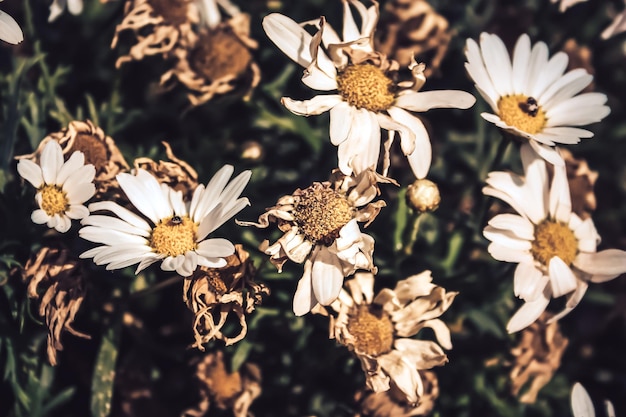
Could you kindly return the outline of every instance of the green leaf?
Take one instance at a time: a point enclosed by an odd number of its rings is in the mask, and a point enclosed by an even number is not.
[[[490,333],[499,338],[504,338],[505,334],[503,328],[499,322],[498,322],[491,316],[482,310],[475,309],[467,312],[467,318],[474,323],[475,326],[481,331],[486,333]]]
[[[115,374],[115,366],[118,353],[119,332],[121,323],[119,322],[110,328],[103,336],[96,362],[92,382],[91,405],[91,415],[94,417],[105,417],[110,414],[113,391],[113,385]]]

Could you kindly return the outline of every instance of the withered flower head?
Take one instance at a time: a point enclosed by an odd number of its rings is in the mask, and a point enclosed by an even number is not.
[[[268,295],[270,291],[265,285],[254,281],[256,270],[246,251],[239,245],[235,245],[235,253],[226,258],[227,264],[221,268],[199,267],[192,276],[185,278],[183,290],[183,299],[187,306],[194,314],[194,335],[195,341],[192,346],[204,351],[203,345],[213,339],[223,340],[227,346],[235,343],[244,338],[247,332],[246,314],[250,314],[262,300],[263,295]],[[231,313],[237,316],[241,328],[238,334],[230,337],[222,333],[222,328]]]
[[[381,21],[380,30],[376,32],[377,50],[387,55],[398,62],[401,67],[409,66],[413,55],[426,64],[424,74],[427,78],[438,71],[440,65],[447,51],[452,36],[448,21],[434,10],[426,0],[394,0],[386,3],[384,17]]]
[[[394,290],[385,288],[374,297],[374,276],[369,273],[357,273],[354,278],[345,283],[350,292],[343,289],[332,307],[338,314],[336,318],[331,319],[330,336],[353,352],[360,361],[365,374],[367,387],[374,392],[384,392],[395,386],[405,402],[415,408],[426,391],[419,371],[445,364],[448,360],[442,348],[452,349],[449,328],[438,317],[449,308],[457,293],[448,291],[432,283],[431,271],[425,271],[398,282]],[[437,342],[410,338],[427,327],[434,331]]]
[[[197,36],[192,29],[193,25],[198,24],[200,20],[199,12],[193,0],[127,0],[125,7],[125,16],[122,22],[117,25],[111,47],[115,49],[121,33],[128,30],[132,31],[136,39],[135,43],[131,46],[127,55],[122,55],[116,62],[117,69],[126,62],[143,60],[146,56],[161,55],[165,56],[178,46],[183,47],[193,44],[196,40]]]
[[[176,191],[181,191],[185,201],[191,201],[194,191],[198,185],[198,174],[189,164],[174,155],[168,142],[161,142],[166,149],[166,154],[170,161],[159,161],[158,163],[149,158],[145,157],[135,159],[134,166],[136,170],[141,169],[146,170],[156,178],[159,183],[166,184]]]
[[[68,250],[63,248],[44,246],[32,257],[27,262],[22,272],[23,281],[28,283],[28,297],[33,298],[39,298],[38,288],[48,285],[41,299],[39,314],[45,317],[46,325],[48,329],[47,346],[48,359],[53,366],[57,364],[57,352],[63,349],[61,341],[61,331],[66,330],[77,337],[90,338],[90,336],[72,328],[73,321],[83,301],[86,292],[84,284],[83,272],[79,261],[73,258]]]
[[[215,96],[232,92],[237,89],[247,95],[260,82],[260,71],[251,54],[251,49],[257,49],[257,42],[249,37],[250,31],[250,17],[246,14],[242,13],[232,4],[228,11],[234,14],[231,18],[223,21],[215,4],[214,16],[207,18],[207,25],[200,30],[194,43],[176,48],[173,53],[176,58],[176,63],[174,67],[163,75],[161,79],[161,85],[167,87],[172,80],[176,79],[189,90],[188,98],[192,106],[202,105],[210,100]]]
[[[119,172],[128,172],[129,166],[112,138],[106,135],[100,127],[96,127],[91,121],[71,121],[67,127],[58,132],[51,133],[43,139],[36,150],[31,154],[17,156],[16,159],[27,159],[38,162],[45,146],[50,140],[56,140],[61,146],[65,161],[76,151],[83,152],[85,159],[85,164],[93,164],[96,170],[96,175],[94,181],[96,188],[95,198],[100,199],[105,195],[112,197],[120,195],[119,186],[115,177]]]
[[[212,402],[219,409],[232,411],[234,417],[249,417],[248,410],[252,403],[261,393],[261,373],[259,367],[251,363],[244,364],[241,370],[231,373],[227,371],[222,352],[218,351],[206,355],[196,366],[196,375],[200,389],[200,401],[196,408],[184,411],[181,417],[198,417],[206,415]]]
[[[438,380],[435,373],[431,371],[418,371],[424,385],[424,391],[419,400],[419,404],[415,406],[407,403],[402,393],[396,386],[392,385],[390,390],[382,392],[375,392],[368,390],[363,390],[357,393],[355,397],[359,404],[360,412],[355,415],[355,417],[402,417],[425,416],[430,415],[434,407],[435,402],[439,395],[439,389]]]
[[[375,271],[372,258],[374,242],[372,237],[361,232],[359,223],[364,222],[366,227],[371,223],[386,204],[383,200],[372,201],[380,192],[377,183],[394,182],[368,169],[356,175],[347,176],[335,169],[329,181],[321,183],[316,182],[304,190],[298,189],[291,195],[281,197],[276,204],[259,217],[258,223],[248,222],[239,222],[240,225],[252,225],[263,228],[268,227],[271,222],[277,222],[279,229],[285,233],[278,241],[270,246],[267,241],[262,244],[261,249],[270,256],[270,260],[280,271],[284,263],[289,259],[297,263],[305,262],[304,273],[298,284],[293,303],[293,307],[295,315],[305,315],[318,303],[328,305],[336,299],[343,284],[344,277],[349,276],[359,269]]]
[[[568,344],[568,340],[559,330],[558,320],[547,324],[551,314],[544,312],[542,316],[534,323],[522,331],[519,344],[510,351],[515,358],[513,367],[510,373],[511,385],[511,391],[516,397],[530,379],[530,385],[526,391],[520,398],[521,403],[534,403],[538,393],[551,379],[553,375],[560,366],[562,356]]]

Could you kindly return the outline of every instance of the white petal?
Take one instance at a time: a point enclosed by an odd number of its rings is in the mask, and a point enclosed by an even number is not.
[[[66,216],[62,214],[58,215],[54,215],[59,217],[56,226],[54,227],[58,232],[62,233],[66,233],[71,227],[71,219]]]
[[[416,92],[412,91],[399,95],[394,103],[395,106],[411,111],[420,112],[424,112],[434,108],[451,108],[466,109],[472,106],[476,100],[474,96],[464,91],[452,90],[442,90],[438,91]]]
[[[424,125],[420,119],[401,109],[397,108],[390,108],[390,113],[395,120],[404,125],[415,135],[414,149],[411,153],[406,154],[410,166],[417,179],[422,179],[427,176],[430,169],[432,158],[432,150],[429,135]],[[401,144],[404,142],[401,134]]]
[[[59,185],[63,185],[69,176],[80,168],[84,166],[84,155],[81,151],[73,152],[69,159],[63,164],[58,173],[56,183]],[[94,171],[95,174],[95,168]]]
[[[199,185],[194,192],[189,210],[190,216],[194,222],[199,223],[221,202],[218,196],[220,196],[227,184],[234,171],[234,166],[226,164],[217,171],[206,186],[203,185]]]
[[[92,183],[84,183],[72,188],[67,190],[67,196],[71,204],[81,204],[93,197],[96,191],[95,185]]]
[[[344,277],[341,266],[337,257],[325,248],[322,248],[314,259],[312,259],[313,264],[312,269],[312,286],[315,297],[321,305],[328,305],[335,301],[338,296],[343,284]]]
[[[533,150],[542,158],[553,165],[560,166],[564,165],[564,162],[562,158],[555,148],[538,143],[537,141],[531,140],[529,143]]]
[[[147,222],[137,215],[129,210],[113,202],[105,201],[92,203],[88,206],[90,212],[105,211],[111,211],[121,219],[138,229],[140,229],[150,233],[152,232],[152,228]]]
[[[275,43],[277,47],[291,59],[304,67],[308,67],[312,63],[312,58],[309,50],[309,46],[312,40],[312,36],[297,23],[291,19],[283,15],[276,13],[272,13],[264,18],[262,25],[268,37]]]
[[[294,114],[303,116],[318,115],[327,111],[337,105],[342,101],[341,96],[337,95],[318,95],[309,100],[299,101],[291,99],[287,97],[283,97],[281,101],[284,106]]]
[[[579,304],[582,299],[588,288],[588,284],[578,279],[577,288],[571,294],[567,296],[567,301],[565,306],[563,310],[557,314],[553,316],[548,320],[548,324],[559,320],[568,314]]]
[[[481,51],[485,65],[485,67],[496,90],[501,95],[507,95],[512,93],[512,70],[510,57],[506,48],[503,42],[497,35],[481,33],[480,37],[481,47]]]
[[[355,124],[350,132],[350,136],[357,134],[359,137],[360,146],[358,151],[353,156],[350,165],[354,173],[358,174],[370,168],[375,169],[378,163],[380,153],[381,137],[380,127],[375,114],[364,109],[360,109],[355,112],[355,116],[353,120]]]
[[[507,331],[510,333],[514,333],[523,329],[534,323],[545,310],[549,303],[549,296],[547,297],[545,293],[534,301],[530,302],[527,302],[519,308],[509,321],[507,325]]]
[[[184,256],[184,260],[180,267],[176,269],[176,272],[183,277],[187,277],[192,275],[198,265],[198,254],[193,251],[187,251]]]
[[[47,223],[50,217],[45,211],[41,209],[36,209],[38,210],[33,211],[31,215],[31,220],[36,224],[42,224]]]
[[[344,9],[343,28],[343,32],[342,36],[344,42],[350,42],[358,39],[361,37],[361,33],[358,28],[349,5],[348,1],[344,0],[343,3]]]
[[[577,279],[576,277],[570,268],[563,260],[556,256],[554,256],[549,262],[548,268],[552,292],[554,297],[559,297],[575,290],[577,286]]]
[[[573,263],[579,269],[593,275],[599,275],[616,276],[626,272],[626,252],[618,249],[609,249],[594,253],[579,253]]]
[[[530,57],[530,37],[526,34],[522,34],[518,39],[514,48],[512,67],[512,86],[514,94],[521,94],[526,93],[525,90],[526,76],[528,69],[528,64]]]
[[[524,170],[525,178],[525,185],[524,190],[526,203],[525,208],[530,218],[535,222],[540,219],[545,219],[548,214],[548,173],[546,167],[545,161],[534,152],[531,146],[526,143],[521,146],[520,152]]]
[[[39,165],[27,159],[23,159],[18,162],[17,166],[17,170],[20,176],[22,177],[30,183],[36,188],[39,188],[44,182],[42,171]]]
[[[488,224],[498,229],[502,229],[511,231],[519,238],[527,240],[534,240],[534,225],[527,219],[521,216],[513,214],[500,214],[489,220]]]
[[[465,65],[466,70],[475,83],[475,86],[494,111],[497,111],[497,103],[501,95],[495,88],[489,76],[485,67],[479,46],[473,39],[467,39],[465,51],[468,61]]]
[[[70,206],[69,210],[64,213],[69,217],[69,218],[78,220],[87,217],[89,214],[89,210],[84,206],[79,204],[75,204]]]
[[[307,260],[304,266],[304,272],[298,283],[296,291],[294,295],[293,304],[293,311],[296,316],[301,316],[308,313],[317,303],[317,301],[312,293],[311,270],[312,268],[311,261]]]
[[[173,214],[170,207],[170,212],[164,211],[163,208],[169,207],[169,203],[165,198],[161,191],[159,184],[153,176],[143,169],[139,169],[136,176],[125,173],[118,174],[116,177],[120,186],[133,205],[143,214],[151,220],[154,224],[158,224],[159,221]]]
[[[169,256],[164,259],[161,265],[161,269],[164,271],[175,271],[180,268],[185,260],[185,256],[181,254],[182,255],[173,256]]]
[[[336,79],[336,68],[333,66],[324,70],[321,69],[322,62],[318,62],[308,66],[302,78],[302,82],[311,89],[323,91],[329,91],[336,90],[338,87]],[[321,51],[318,54],[318,59],[328,61],[332,66],[332,63],[328,57]]]
[[[505,262],[516,263],[526,262],[530,263],[533,262],[533,258],[528,250],[517,250],[513,249],[500,245],[496,243],[491,243],[488,247],[488,251],[494,259]]]
[[[18,23],[11,16],[4,12],[0,10],[0,39],[8,43],[13,44],[17,44],[23,41],[24,38],[23,33]]]
[[[571,396],[571,403],[572,411],[575,417],[595,417],[595,410],[592,402],[587,392],[584,388],[580,383],[575,383],[572,389]]]
[[[514,276],[514,291],[515,295],[527,301],[533,301],[542,295],[545,288],[549,281],[548,276],[544,275],[539,269],[535,267],[534,262],[522,262],[516,268]]]
[[[81,13],[83,9],[83,1],[81,0],[66,0],[68,1],[68,5],[67,6],[70,13],[74,15],[77,15]]]
[[[232,243],[226,239],[218,238],[213,238],[211,239],[205,240],[199,243],[196,251],[199,255],[210,258],[220,258],[229,256],[235,253],[235,249]]]
[[[353,124],[352,115],[353,114],[348,103],[342,101],[330,109],[330,139],[332,144],[336,146],[342,143],[347,139]]]
[[[50,140],[43,149],[40,160],[40,163],[45,183],[51,185],[56,183],[57,174],[61,168],[64,162],[62,150],[58,142],[54,140]]]
[[[548,111],[546,115],[551,114],[560,103],[572,97],[584,89],[593,80],[593,76],[587,73],[586,69],[578,68],[567,73],[552,83],[542,95],[536,98],[542,107]]]
[[[525,251],[530,250],[532,245],[530,241],[522,238],[518,237],[514,234],[505,230],[497,229],[489,225],[483,230],[483,235],[489,240],[493,242],[506,247],[514,250]]]

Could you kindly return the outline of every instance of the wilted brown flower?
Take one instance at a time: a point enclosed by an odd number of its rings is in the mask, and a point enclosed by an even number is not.
[[[387,55],[398,62],[401,67],[409,66],[414,55],[421,62],[426,64],[424,75],[428,77],[437,72],[446,53],[452,36],[447,20],[435,11],[426,0],[392,0],[386,4],[383,18],[376,34],[377,50]]]
[[[213,339],[223,340],[227,346],[235,343],[244,338],[247,332],[246,314],[250,314],[262,300],[263,295],[267,295],[271,292],[264,284],[253,282],[256,271],[248,253],[239,245],[235,245],[235,254],[225,258],[228,264],[221,268],[199,267],[191,277],[184,278],[183,299],[187,306],[194,314],[194,334],[195,342],[192,346],[204,351],[203,345]],[[239,333],[232,337],[224,335],[221,330],[231,312],[237,315],[241,328]]]
[[[238,90],[247,95],[260,82],[260,71],[250,51],[257,48],[257,42],[249,37],[250,29],[250,19],[248,15],[240,12],[232,5],[229,10],[235,14],[229,19],[214,25],[208,25],[199,31],[197,39],[194,43],[176,48],[173,53],[176,58],[176,63],[174,67],[163,75],[161,79],[161,85],[168,87],[171,80],[176,79],[189,90],[188,98],[192,106],[202,105],[216,96]]]
[[[420,370],[419,373],[424,385],[424,391],[417,406],[411,405],[406,402],[402,393],[398,388],[392,385],[390,390],[378,393],[368,390],[363,390],[358,392],[355,397],[356,401],[359,403],[360,411],[354,417],[402,417],[425,416],[430,414],[434,407],[435,402],[439,395],[439,389],[438,380],[435,373],[431,371]]]
[[[590,218],[596,207],[596,198],[594,190],[594,186],[598,176],[598,172],[590,169],[585,159],[575,158],[569,150],[560,147],[559,151],[565,163],[567,176],[570,192],[572,207],[572,211],[584,220]],[[553,167],[548,164],[549,175],[553,176]]]
[[[42,285],[49,285],[41,299],[39,314],[45,318],[48,329],[47,346],[48,359],[53,366],[57,364],[57,351],[62,350],[61,333],[64,329],[76,336],[84,338],[90,338],[90,336],[72,328],[72,324],[85,296],[85,288],[82,268],[78,260],[73,259],[69,251],[63,248],[44,246],[32,257],[27,262],[22,272],[23,279],[28,285],[28,297],[33,298],[39,298],[38,288]]]
[[[134,169],[144,169],[153,175],[159,183],[168,185],[175,190],[183,192],[183,201],[191,201],[194,191],[198,184],[198,174],[189,164],[174,155],[168,142],[163,141],[162,143],[166,150],[166,154],[170,161],[159,161],[158,163],[147,157],[143,157],[135,159],[134,164]]]
[[[545,311],[537,321],[522,331],[519,344],[510,351],[515,358],[513,367],[510,373],[511,385],[511,393],[516,396],[530,379],[530,385],[526,391],[520,398],[520,402],[527,403],[534,403],[540,389],[550,381],[554,373],[560,366],[562,356],[568,344],[568,339],[560,333],[558,321],[546,324],[551,315]]]
[[[83,121],[71,121],[67,127],[58,132],[52,133],[45,137],[40,143],[37,149],[31,154],[17,156],[16,159],[28,159],[38,162],[45,145],[51,140],[57,141],[61,146],[66,161],[76,150],[84,153],[85,163],[94,165],[96,172],[94,183],[96,187],[95,198],[100,199],[105,195],[112,197],[120,193],[116,177],[117,173],[129,171],[129,166],[112,138],[106,135],[100,127],[96,127],[90,120]]]
[[[432,283],[431,271],[425,271],[400,281],[393,290],[384,288],[374,297],[374,276],[369,273],[358,273],[345,284],[349,291],[342,289],[338,299],[330,306],[338,313],[337,317],[331,319],[330,336],[355,353],[365,374],[367,387],[374,392],[384,392],[395,386],[404,402],[414,407],[419,404],[426,388],[419,372],[445,364],[448,360],[442,348],[451,349],[450,331],[444,322],[437,318],[449,308],[457,293],[448,291]],[[410,338],[424,328],[430,328],[434,331],[437,342]]]
[[[201,19],[194,0],[127,0],[125,7],[125,15],[123,21],[117,25],[111,48],[115,48],[122,32],[129,30],[133,32],[137,40],[131,47],[128,54],[120,56],[116,62],[117,69],[123,64],[134,60],[138,61],[143,59],[147,56],[158,55],[167,56],[176,46],[185,47],[192,44],[197,40],[197,36],[192,29],[193,25],[198,24]]]
[[[261,373],[259,367],[251,363],[244,364],[241,370],[231,373],[227,371],[222,352],[218,351],[206,355],[196,366],[196,375],[200,388],[200,401],[196,408],[184,411],[181,417],[199,417],[205,415],[209,410],[211,402],[219,409],[224,410],[230,409],[235,417],[249,417],[248,410],[252,403],[261,393]]]

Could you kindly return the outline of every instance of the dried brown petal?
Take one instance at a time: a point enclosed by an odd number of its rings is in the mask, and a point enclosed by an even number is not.
[[[53,366],[57,364],[57,351],[64,349],[60,340],[62,331],[66,330],[76,336],[90,339],[90,336],[72,328],[72,324],[86,294],[82,268],[78,260],[73,259],[69,251],[63,248],[45,246],[27,261],[22,272],[23,279],[28,285],[28,294],[30,298],[39,298],[39,291],[42,286],[49,285],[41,299],[39,310],[39,314],[45,318],[48,329],[47,350],[49,361]]]
[[[199,13],[193,0],[128,0],[125,5],[125,16],[122,22],[117,25],[111,48],[116,48],[121,32],[132,31],[136,39],[135,43],[131,47],[129,53],[118,58],[116,65],[117,69],[126,62],[143,60],[146,56],[159,55],[167,56],[176,47],[186,47],[192,44],[197,40],[197,36],[192,29],[193,25],[198,24],[200,20]]]
[[[51,140],[56,140],[61,146],[66,160],[76,151],[82,151],[85,157],[85,163],[94,165],[96,172],[95,181],[96,191],[95,198],[100,200],[104,197],[115,198],[121,194],[116,178],[117,173],[129,171],[129,167],[127,163],[111,137],[106,135],[100,127],[96,127],[90,120],[83,121],[71,121],[67,127],[58,132],[52,133],[43,139],[36,150],[31,154],[17,156],[16,159],[29,159],[35,162],[39,162],[39,158],[46,144]]]
[[[166,150],[166,154],[170,161],[159,161],[158,163],[149,158],[144,157],[135,159],[134,164],[134,169],[144,169],[153,175],[159,183],[166,184],[175,190],[183,192],[183,199],[187,201],[191,200],[194,191],[198,184],[198,174],[191,166],[184,161],[179,159],[174,155],[168,142],[161,142]]]
[[[513,395],[517,396],[522,388],[530,381],[530,385],[526,391],[520,398],[520,402],[527,403],[534,403],[540,389],[550,381],[554,373],[560,366],[562,356],[568,344],[568,339],[559,331],[558,321],[547,324],[551,314],[544,312],[536,322],[522,331],[519,344],[510,351],[515,358],[513,367],[510,373],[511,385],[511,391]]]
[[[402,68],[411,64],[413,55],[421,62],[426,62],[426,69],[424,75],[428,77],[437,72],[446,53],[452,36],[447,20],[433,9],[426,0],[394,0],[386,3],[384,17],[381,21],[380,30],[376,32],[377,50],[387,55],[398,62]]]
[[[262,300],[263,295],[269,295],[270,291],[265,285],[254,281],[256,270],[246,251],[239,245],[235,245],[235,254],[226,258],[228,264],[222,268],[199,267],[191,277],[185,278],[183,290],[183,299],[187,306],[194,314],[194,335],[195,341],[192,346],[204,351],[204,344],[213,339],[223,340],[227,346],[235,343],[244,338],[247,332],[246,314],[250,314]],[[237,316],[241,328],[238,334],[231,337],[224,335],[221,330],[231,312]]]
[[[206,355],[196,366],[196,375],[200,388],[200,400],[196,408],[186,410],[181,416],[186,417],[198,417],[206,414],[210,407],[211,401],[218,409],[225,410],[230,409],[235,417],[247,417],[249,408],[252,403],[261,393],[261,375],[259,367],[250,363],[243,365],[240,371],[229,373],[226,368],[222,352],[218,351]]]

